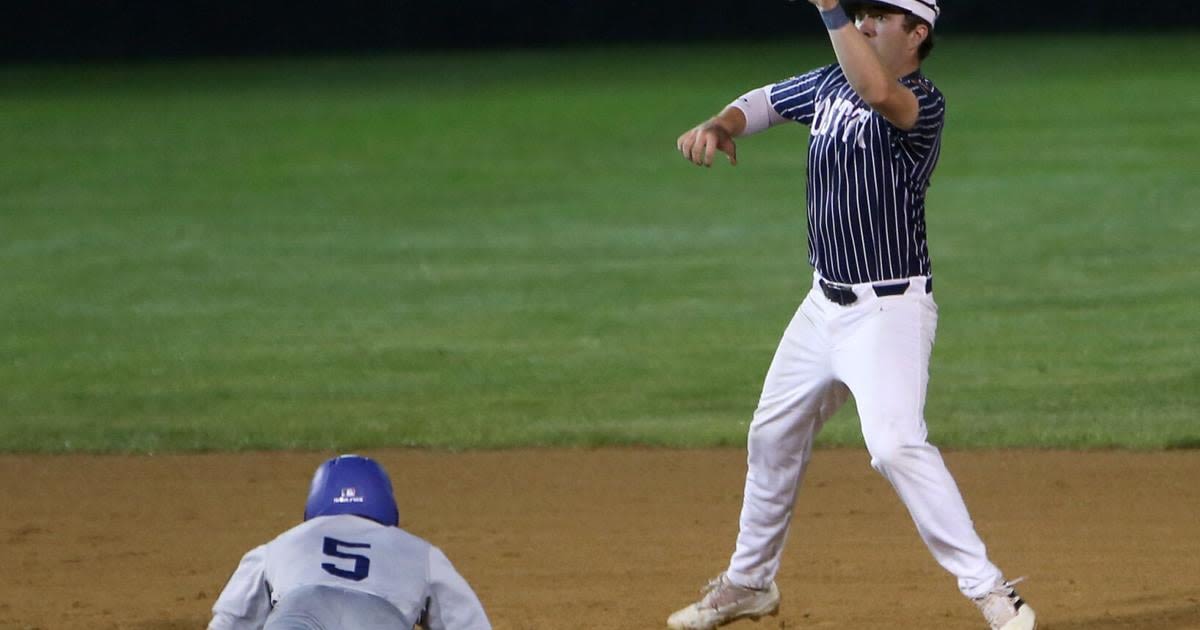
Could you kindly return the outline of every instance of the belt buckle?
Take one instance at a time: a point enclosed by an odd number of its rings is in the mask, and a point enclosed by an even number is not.
[[[822,279],[819,284],[826,298],[835,303],[841,306],[847,306],[854,303],[857,299],[857,296],[849,285],[839,285],[832,283],[828,283]]]

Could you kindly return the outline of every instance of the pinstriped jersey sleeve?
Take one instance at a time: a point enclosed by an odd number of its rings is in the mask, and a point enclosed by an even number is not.
[[[768,91],[770,103],[774,110],[783,117],[809,126],[813,121],[817,91],[819,86],[835,66],[831,65],[816,69],[777,83],[769,87]]]
[[[899,137],[911,157],[919,159],[928,156],[938,145],[944,122],[946,105],[944,95],[922,76],[906,78],[903,82],[914,94],[918,101],[918,116],[914,127],[906,132],[900,132]]]

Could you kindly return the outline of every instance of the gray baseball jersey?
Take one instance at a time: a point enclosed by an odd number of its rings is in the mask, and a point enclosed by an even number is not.
[[[475,593],[438,548],[420,538],[395,527],[386,526],[358,516],[338,515],[312,518],[247,553],[215,603],[209,630],[261,630],[276,610],[285,610],[292,616],[307,606],[315,609],[307,613],[315,620],[344,614],[333,607],[346,608],[328,596],[331,588],[373,595],[395,609],[395,627],[409,629],[419,621],[429,630],[490,630],[491,625]],[[380,605],[371,615],[386,615],[387,605]],[[316,586],[323,597],[312,597]]]

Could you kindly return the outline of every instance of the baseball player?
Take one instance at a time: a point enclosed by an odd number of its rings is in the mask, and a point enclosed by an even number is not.
[[[937,316],[924,218],[926,190],[939,155],[946,100],[919,67],[933,45],[933,30],[939,11],[936,0],[873,0],[844,9],[837,0],[808,0],[821,11],[838,62],[744,94],[716,116],[679,136],[676,148],[693,164],[710,166],[718,150],[736,165],[735,139],[790,121],[809,126],[806,190],[809,260],[814,268],[812,287],[785,331],[769,369],[748,435],[748,464],[738,538],[727,569],[707,585],[703,599],[670,615],[667,626],[676,629],[709,629],[743,617],[754,618],[777,613],[780,596],[775,580],[798,489],[818,431],[852,393],[873,467],[889,481],[909,511],[918,532],[938,563],[957,578],[959,590],[978,605],[991,630],[1033,630],[1036,616],[993,565],[938,450],[928,442],[923,410]]]
[[[356,455],[342,455],[320,465],[313,478],[304,513],[304,522],[245,555],[214,605],[209,630],[283,630],[398,629],[410,630],[418,625],[428,630],[490,630],[491,626],[476,595],[437,547],[398,528],[398,511],[388,475],[376,461]]]

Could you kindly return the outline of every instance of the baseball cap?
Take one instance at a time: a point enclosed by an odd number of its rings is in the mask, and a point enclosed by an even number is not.
[[[940,11],[936,0],[861,0],[847,3],[855,7],[875,5],[879,5],[896,8],[913,15],[924,20],[933,28]]]

